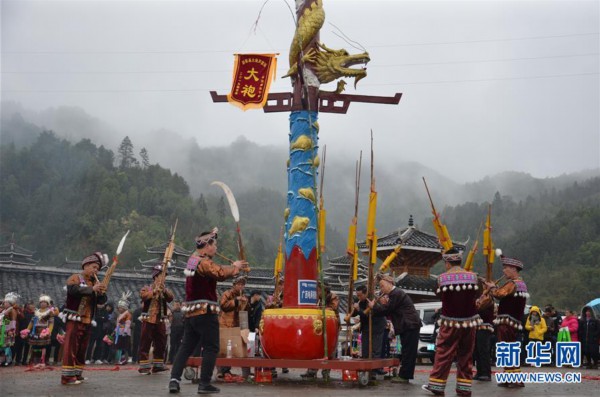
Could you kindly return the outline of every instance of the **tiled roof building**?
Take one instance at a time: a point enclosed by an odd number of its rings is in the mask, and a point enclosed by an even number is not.
[[[2,297],[8,292],[17,292],[21,297],[21,303],[31,301],[36,302],[42,293],[50,295],[57,305],[63,304],[66,297],[65,282],[70,275],[81,271],[81,261],[65,259],[65,262],[57,267],[49,266],[39,266],[39,262],[32,259],[33,252],[12,243],[0,247],[0,293]],[[146,248],[148,253],[155,254],[156,258],[144,261],[140,270],[117,268],[111,279],[108,291],[108,300],[116,303],[124,292],[131,290],[136,298],[140,289],[151,282],[151,268],[157,263],[162,263],[167,243],[158,246]],[[167,286],[174,291],[175,299],[185,300],[185,278],[182,271],[186,266],[188,257],[192,252],[176,245],[173,254],[174,263],[170,268]],[[260,290],[264,296],[274,293],[274,282],[273,270],[253,266],[251,271],[248,275],[246,290],[248,294],[253,290]],[[219,294],[232,287],[230,280],[223,282],[219,282],[217,286]],[[104,271],[100,271],[99,278],[103,279]],[[133,299],[132,302],[135,307],[137,299]]]
[[[0,265],[11,265],[13,264],[35,266],[39,261],[32,259],[34,252],[19,246],[15,243],[11,241],[10,243],[0,246]]]
[[[396,258],[392,261],[390,268],[396,279],[397,285],[409,294],[415,303],[426,301],[437,300],[434,292],[437,287],[436,277],[430,274],[431,267],[442,260],[442,248],[437,236],[420,230],[415,227],[412,214],[409,219],[408,227],[400,229],[377,239],[377,258],[383,261],[393,252],[395,247],[402,243],[402,249]],[[365,254],[369,251],[365,241],[358,243],[359,250]],[[465,249],[465,245],[454,241],[454,246],[461,250]]]
[[[328,267],[323,270],[324,281],[331,286],[334,291],[346,291],[349,284],[350,269],[351,259],[346,255],[338,257],[329,260]],[[361,259],[358,260],[358,277],[355,283],[357,285],[368,277],[368,269]]]
[[[187,260],[193,251],[189,251],[175,244],[171,262],[169,266],[169,273],[183,276],[183,271],[186,268]],[[147,271],[150,272],[155,265],[162,263],[165,251],[169,242],[165,242],[164,244],[152,247],[146,247],[146,252],[150,254],[155,254],[156,258],[151,259],[144,261],[139,260],[143,271]]]
[[[12,291],[17,292],[21,297],[21,303],[29,301],[37,302],[37,300],[42,293],[47,294],[52,298],[56,305],[62,305],[67,297],[65,288],[67,277],[81,269],[79,262],[79,269],[48,267],[43,266],[31,267],[15,265],[0,266],[0,294]],[[151,281],[147,275],[141,275],[116,271],[111,278],[108,291],[108,300],[116,304],[123,292],[132,291],[134,297],[137,297],[140,289]],[[166,285],[173,290],[177,299],[184,297],[184,285],[182,280],[168,280]],[[131,302],[135,305],[137,299],[133,298]],[[98,278],[103,279],[102,272]]]
[[[266,292],[274,290],[274,278],[272,269],[258,268],[254,266],[248,276],[246,287],[248,291],[255,289]],[[183,271],[186,267],[188,258],[195,251],[189,251],[176,245],[175,246],[172,263],[169,268],[169,274],[184,279]],[[140,261],[142,274],[149,274],[154,265],[162,263],[168,242],[158,246],[146,248],[147,253],[156,255],[156,258],[151,259],[144,261]],[[231,285],[231,282],[225,282],[218,285]],[[216,263],[220,263],[220,258],[215,258]]]
[[[10,291],[17,292],[21,297],[21,302],[36,301],[42,293],[50,295],[58,306],[65,302],[66,292],[64,288],[67,278],[78,270],[43,266],[32,267],[23,265],[2,265],[0,269],[0,294],[4,294]],[[135,298],[142,287],[151,282],[150,275],[116,270],[112,277],[108,289],[108,300],[116,303],[124,291],[132,291]],[[250,273],[246,288],[248,294],[253,290],[260,290],[264,296],[273,293],[274,285],[271,269],[253,269]],[[185,298],[185,277],[169,276],[167,280],[167,287],[173,290],[176,298],[181,300]],[[231,280],[217,283],[219,294],[232,287]],[[132,304],[136,306],[136,299],[132,299]],[[103,271],[98,278],[103,279]]]

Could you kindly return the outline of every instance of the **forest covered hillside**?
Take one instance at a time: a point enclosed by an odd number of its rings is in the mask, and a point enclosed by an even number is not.
[[[250,260],[256,267],[271,267],[275,256],[285,207],[285,153],[241,139],[230,146],[216,149],[195,147],[177,156],[193,156],[194,162],[186,175],[155,163],[155,151],[137,146],[127,136],[119,141],[115,151],[87,139],[72,141],[14,115],[2,123],[0,162],[0,232],[2,245],[12,238],[20,245],[34,251],[44,265],[60,265],[66,259],[75,260],[96,249],[112,253],[124,232],[130,228],[131,234],[121,256],[124,266],[134,267],[140,259],[149,259],[145,248],[166,242],[172,222],[179,219],[176,243],[191,250],[195,234],[216,225],[221,228],[220,248],[227,256],[235,257],[234,223],[220,190],[209,185],[211,180],[221,180],[229,184],[236,196],[240,208],[242,231]],[[418,228],[431,232],[431,211],[421,178],[425,175],[435,203],[454,240],[466,242],[469,248],[479,238],[478,231],[491,203],[494,243],[508,255],[523,259],[526,267],[524,275],[530,286],[536,304],[552,303],[561,307],[577,307],[600,294],[600,176],[597,169],[543,180],[523,173],[509,172],[487,177],[477,182],[461,185],[418,164],[391,161],[375,167],[379,197],[377,229],[380,236],[406,226],[410,214],[414,215]],[[324,189],[325,204],[328,211],[327,256],[336,257],[344,253],[347,227],[353,214],[355,159],[346,163],[337,160],[328,163]],[[363,230],[369,178],[362,176],[359,226]],[[246,172],[248,158],[261,158]],[[480,271],[481,257],[478,253],[475,269]],[[363,159],[363,174],[368,166],[368,159]],[[501,274],[498,264],[494,272]]]

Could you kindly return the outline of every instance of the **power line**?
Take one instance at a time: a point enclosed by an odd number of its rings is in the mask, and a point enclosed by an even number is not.
[[[598,76],[600,72],[593,72],[589,73],[580,73],[552,75],[532,76],[499,78],[477,79],[453,80],[422,81],[418,82],[403,82],[381,83],[362,84],[362,86],[394,86],[411,85],[442,84],[469,83],[477,82],[500,81],[523,80],[527,80],[551,78],[558,78],[584,76]],[[27,90],[3,89],[2,91],[6,93],[103,93],[152,92],[206,92],[216,90],[227,90],[230,88],[214,88],[200,88],[178,89],[135,89],[93,90]]]
[[[3,50],[1,54],[79,54],[83,55],[90,54],[125,55],[162,54],[194,54],[217,53],[236,53],[236,50],[148,50],[144,51],[88,50]],[[447,45],[477,43],[513,41],[535,40],[561,38],[591,36],[599,36],[598,32],[594,33],[577,33],[561,35],[532,36],[528,37],[489,39],[454,41],[432,42],[410,43],[383,44],[379,45],[367,45],[367,48],[382,48],[393,47],[416,46]],[[278,52],[284,52],[288,49],[283,50],[279,48]],[[272,49],[265,52],[272,52]]]
[[[389,64],[387,65],[374,65],[370,66],[371,68],[376,67],[388,67],[411,66],[439,65],[454,64],[482,63],[504,62],[534,60],[566,58],[577,57],[596,56],[600,55],[600,53],[596,52],[594,53],[567,55],[542,56],[538,57],[531,57],[509,58],[498,59],[480,60],[451,61],[430,62],[418,63]]]
[[[593,72],[589,73],[577,73],[571,74],[549,75],[537,76],[515,77],[500,78],[478,79],[456,80],[445,80],[431,81],[409,82],[378,83],[369,84],[365,84],[365,86],[392,86],[405,85],[438,84],[461,83],[483,82],[494,81],[526,80],[534,79],[557,78],[567,77],[588,76],[596,76],[600,74],[600,72]]]
[[[599,33],[578,33],[562,35],[534,36],[528,37],[514,38],[492,39],[469,40],[459,41],[430,42],[414,43],[401,43],[393,44],[371,45],[368,47],[375,48],[395,47],[414,46],[446,45],[460,44],[481,43],[491,42],[508,41],[538,40],[544,39],[559,38],[575,37],[582,36],[599,36]]]
[[[226,72],[232,74],[233,69],[225,70],[227,69],[220,69],[218,70],[175,70],[153,71],[1,71],[0,74],[187,74],[210,73],[222,73]]]
[[[534,57],[506,58],[499,59],[479,60],[447,61],[415,63],[391,64],[378,64],[369,66],[369,68],[387,68],[392,67],[415,66],[437,65],[458,64],[483,63],[505,62],[550,59],[571,58],[579,57],[596,56],[600,55],[600,53],[596,52],[595,53],[564,55],[558,55]],[[233,69],[219,69],[217,70],[175,70],[153,71],[0,71],[1,74],[189,74],[212,73],[231,73]],[[278,69],[278,74],[282,72],[287,72],[287,69]]]

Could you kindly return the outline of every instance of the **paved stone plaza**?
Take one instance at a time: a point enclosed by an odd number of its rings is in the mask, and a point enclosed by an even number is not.
[[[0,368],[0,388],[2,396],[82,396],[88,397],[107,396],[175,396],[168,393],[167,386],[169,378],[168,372],[149,376],[138,375],[136,366],[111,367],[91,365],[83,374],[88,378],[81,386],[60,386],[60,368],[54,366],[53,370],[37,371],[28,371],[23,367]],[[220,396],[283,396],[287,397],[300,396],[317,396],[321,397],[334,396],[367,396],[371,397],[400,395],[413,396],[428,396],[420,388],[427,380],[431,365],[417,365],[416,379],[408,385],[393,384],[388,380],[379,381],[374,385],[361,389],[356,382],[342,382],[341,371],[332,371],[332,380],[326,383],[321,379],[314,381],[304,381],[299,377],[303,370],[290,370],[290,374],[281,374],[270,384],[254,384],[250,383],[234,384],[214,382],[221,390]],[[600,383],[600,370],[569,370],[544,367],[544,371],[577,372],[582,373],[582,382],[578,384],[544,384],[528,385],[523,389],[508,389],[497,387],[495,382],[474,382],[473,395],[489,397],[502,396],[597,396]],[[196,395],[197,386],[184,379],[179,396],[189,396]],[[446,396],[455,396],[454,390],[455,380],[453,370],[446,392]],[[530,367],[523,371],[533,371]]]

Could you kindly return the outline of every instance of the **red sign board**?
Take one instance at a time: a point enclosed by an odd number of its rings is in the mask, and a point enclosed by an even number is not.
[[[277,60],[275,54],[235,54],[235,59],[233,81],[231,92],[226,96],[229,102],[245,111],[252,108],[262,108],[265,104],[267,100],[271,82],[275,76]]]

